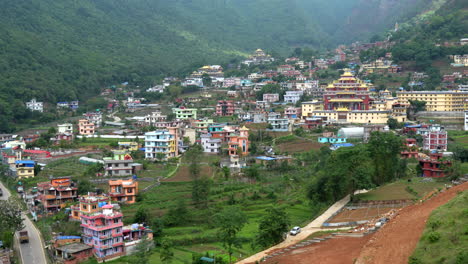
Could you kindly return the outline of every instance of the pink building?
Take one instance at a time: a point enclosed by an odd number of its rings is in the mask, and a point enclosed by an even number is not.
[[[93,135],[95,132],[95,125],[88,120],[86,119],[80,119],[78,122],[78,130],[80,135]]]
[[[291,107],[287,107],[284,111],[284,116],[288,118],[299,118],[301,115],[301,108]]]
[[[279,94],[277,93],[273,94],[263,94],[263,101],[269,102],[272,103],[270,102],[275,102],[279,101]]]
[[[125,255],[123,236],[123,217],[122,213],[115,210],[112,205],[105,202],[100,202],[99,197],[88,196],[80,197],[80,215],[82,231],[83,242],[88,245],[93,247],[93,253],[99,262],[118,258],[119,257]]]
[[[218,103],[216,107],[216,115],[221,116],[230,116],[234,115],[234,111],[235,111],[234,107],[234,103],[232,101],[220,100],[222,101],[218,101]]]
[[[249,151],[249,139],[248,141],[249,133],[249,129],[244,126],[244,127],[240,128],[239,130],[239,134],[237,134],[229,136],[228,148],[230,156],[243,154],[241,155],[248,155]],[[238,149],[242,151],[242,153],[238,153]]]

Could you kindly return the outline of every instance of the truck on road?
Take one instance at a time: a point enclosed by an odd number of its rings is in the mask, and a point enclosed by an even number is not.
[[[19,231],[19,239],[20,243],[28,243],[29,241],[29,239],[28,232],[25,230],[21,231]]]

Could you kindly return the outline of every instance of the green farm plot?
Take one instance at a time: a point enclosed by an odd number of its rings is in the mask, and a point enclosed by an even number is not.
[[[356,195],[356,198],[360,200],[392,200],[415,199],[422,198],[427,194],[435,189],[443,187],[448,182],[446,181],[433,179],[432,181],[428,181],[423,178],[417,177],[412,178],[410,183],[407,179],[404,179],[379,187],[368,192],[362,194]],[[412,188],[416,193],[410,191]],[[410,187],[411,189],[407,188]]]

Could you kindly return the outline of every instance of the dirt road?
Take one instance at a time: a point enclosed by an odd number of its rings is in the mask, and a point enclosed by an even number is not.
[[[446,203],[456,196],[458,192],[468,190],[468,182],[461,185],[456,186],[437,195],[424,202],[408,206],[400,210],[397,215],[393,219],[374,234],[359,238],[345,237],[335,238],[307,246],[298,248],[291,251],[269,259],[264,263],[290,264],[319,264],[324,263],[331,264],[352,263],[361,264],[408,263],[408,259],[415,249],[425,227],[426,221],[433,210]]]
[[[380,231],[376,232],[366,245],[363,248],[356,263],[361,264],[406,263],[415,249],[425,227],[428,218],[433,210],[445,204],[457,195],[459,191],[468,190],[468,181],[466,183],[453,187],[422,203],[419,203],[403,208],[395,218],[383,227]]]

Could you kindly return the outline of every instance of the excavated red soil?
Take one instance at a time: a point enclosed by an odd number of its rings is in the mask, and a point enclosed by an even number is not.
[[[425,227],[426,222],[431,212],[435,209],[451,200],[457,193],[468,189],[468,182],[461,185],[456,186],[437,195],[422,203],[419,203],[402,208],[392,220],[375,233],[361,238],[356,238],[346,237],[329,239],[323,242],[304,247],[299,247],[288,252],[267,260],[265,263],[270,264],[311,264],[316,263],[339,264],[351,263],[362,264],[385,264],[390,263],[394,264],[407,263],[419,240]]]

